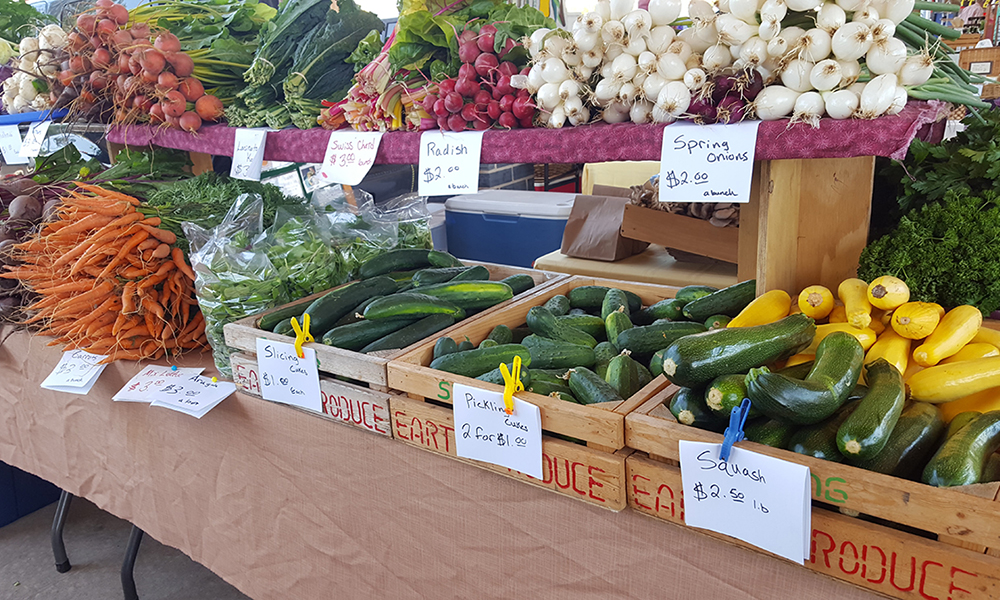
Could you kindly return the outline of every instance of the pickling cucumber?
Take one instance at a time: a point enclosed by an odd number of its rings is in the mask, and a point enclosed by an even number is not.
[[[512,363],[515,356],[520,356],[522,363],[522,369],[532,365],[531,355],[527,347],[517,344],[507,344],[481,349],[475,349],[446,355],[431,361],[430,368],[468,377],[477,377],[499,367],[500,363]]]
[[[526,316],[526,324],[535,334],[547,338],[585,346],[593,349],[597,344],[596,338],[563,322],[558,321],[555,315],[547,308],[542,305],[530,308]]]
[[[556,295],[549,299],[543,306],[549,310],[555,316],[562,316],[567,314],[571,308],[569,300],[565,295]]]
[[[624,311],[626,315],[630,314],[629,307],[629,300],[624,290],[613,288],[606,293],[601,306],[601,317],[605,319],[613,312]]]
[[[622,402],[623,398],[613,387],[588,368],[580,366],[570,370],[569,386],[578,402],[585,405],[609,402]]]
[[[590,310],[595,309],[600,310],[603,304],[604,298],[611,288],[604,286],[580,286],[569,291],[567,295],[571,303],[572,307]],[[629,310],[633,312],[640,310],[642,306],[642,302],[638,295],[628,291],[624,291],[628,298]]]
[[[527,274],[515,274],[501,280],[500,282],[508,285],[511,289],[513,294],[516,295],[520,294],[534,287],[535,283],[533,278]]]

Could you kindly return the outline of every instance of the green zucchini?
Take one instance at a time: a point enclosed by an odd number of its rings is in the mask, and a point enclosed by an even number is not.
[[[481,265],[477,265],[463,271],[451,279],[450,282],[469,281],[485,281],[490,279],[490,273],[488,269]]]
[[[594,365],[596,361],[593,348],[586,346],[554,340],[536,335],[532,335],[525,338],[521,343],[530,351],[535,368],[549,369],[564,368],[571,368],[579,366],[590,367]]]
[[[836,440],[837,432],[840,426],[850,415],[857,406],[858,401],[852,401],[843,405],[829,418],[823,421],[802,427],[793,433],[789,441],[787,449],[797,453],[834,462],[844,462],[844,457],[839,451]]]
[[[747,422],[744,428],[744,433],[747,440],[762,444],[776,448],[784,449],[787,445],[795,430],[795,426],[790,423],[776,419],[772,419],[767,417],[761,417]]]
[[[861,460],[849,459],[850,464],[867,470],[909,479],[919,474],[931,453],[936,449],[946,428],[939,407],[925,402],[911,402],[901,413],[884,448],[877,454],[869,459]]]
[[[720,290],[719,289],[711,286],[697,285],[689,285],[679,289],[675,295],[675,298],[686,303],[711,294]]]
[[[590,335],[599,341],[606,340],[606,330],[605,321],[596,316],[585,314],[568,314],[561,316],[556,316],[556,320],[561,323],[571,326],[584,332]]]
[[[686,336],[707,332],[705,327],[701,323],[685,322],[666,322],[646,326],[636,327],[623,331],[613,340],[617,348],[621,350],[628,350],[637,355],[650,355],[671,345],[676,341]]]
[[[430,285],[447,282],[464,272],[476,268],[474,267],[464,267],[434,268],[422,269],[415,273],[412,279],[415,286]]]
[[[496,368],[475,378],[475,379],[503,386],[506,384],[500,367]],[[522,367],[519,372],[519,378],[526,391],[533,383],[533,375],[529,369]],[[507,363],[508,374],[513,372],[513,363]]]
[[[428,249],[411,249],[407,248],[387,251],[371,258],[361,265],[359,271],[359,277],[363,280],[397,271],[405,271],[424,268],[430,265]]]
[[[904,386],[902,376],[896,368],[884,359],[880,358],[866,366],[866,382],[869,391],[861,400],[859,405],[838,431],[837,440],[839,450],[845,457],[866,460],[877,456],[886,444],[901,413],[905,399]]]
[[[467,336],[463,341],[458,344],[458,351],[463,352],[475,349],[476,347]]]
[[[729,419],[721,419],[710,410],[705,403],[703,390],[681,387],[669,401],[669,410],[679,423],[713,431],[723,431],[728,424]]]
[[[622,310],[616,310],[607,316],[605,320],[605,326],[606,336],[609,341],[617,340],[620,333],[634,327],[628,315]]]
[[[500,363],[511,364],[515,356],[521,356],[522,369],[531,366],[532,362],[531,355],[527,347],[517,344],[507,344],[488,348],[476,349],[446,355],[431,361],[430,368],[468,377],[477,377],[499,367]]]
[[[624,290],[613,288],[608,290],[602,302],[601,309],[601,317],[605,319],[613,312],[624,311],[626,315],[630,314],[629,307],[629,300]]]
[[[710,316],[720,314],[732,317],[737,316],[756,296],[756,280],[748,280],[692,300],[683,307],[683,315],[692,321],[703,322]]]
[[[282,321],[275,326],[273,332],[280,335],[293,336],[295,335],[293,326],[291,324],[291,317]]]
[[[608,402],[622,402],[623,399],[617,390],[588,368],[581,366],[570,370],[569,386],[579,403],[587,405]]]
[[[407,326],[419,320],[419,318],[394,318],[390,319],[366,320],[334,328],[324,334],[321,340],[323,344],[349,350],[359,350],[367,345]]]
[[[288,305],[274,310],[260,317],[257,322],[256,328],[268,331],[273,331],[278,324],[283,321],[288,320],[292,317],[299,317],[312,301],[306,300],[292,303]]]
[[[710,330],[726,328],[731,320],[730,316],[722,315],[715,315],[708,318],[705,322],[705,326]]]
[[[966,411],[955,416],[949,424],[946,433],[946,438],[950,438],[966,425],[977,418],[982,413],[978,411]]]
[[[513,293],[510,287],[502,282],[484,281],[461,281],[439,284],[420,286],[419,293],[435,297],[447,301],[468,311],[489,308],[512,298]]]
[[[512,342],[513,334],[508,326],[501,324],[493,328],[487,338],[495,341],[499,344],[508,344]]]
[[[513,294],[516,295],[520,294],[534,287],[535,283],[533,278],[527,274],[515,274],[501,280],[501,283],[507,284],[511,289]]]
[[[638,364],[627,353],[623,353],[613,358],[609,363],[607,371],[604,377],[605,381],[615,388],[622,398],[629,398],[640,389],[639,382]]]
[[[530,388],[526,387],[530,392],[546,396],[548,396],[554,393],[564,393],[572,395],[572,391],[568,386],[568,382],[564,381],[560,384],[547,381],[537,381],[533,377]]]
[[[748,395],[754,406],[767,416],[783,419],[799,424],[812,424],[822,421],[837,411],[844,403],[857,384],[865,352],[860,343],[853,335],[845,332],[834,332],[820,342],[813,367],[805,379],[797,380],[778,373],[772,373],[765,367],[750,370],[746,378]]]
[[[387,277],[374,277],[369,279],[352,283],[332,291],[312,302],[305,310],[303,315],[310,314],[310,330],[316,332],[326,332],[333,328],[338,321],[365,300],[375,296],[384,296],[395,293],[397,286],[396,282]]]
[[[427,252],[427,262],[431,265],[438,268],[442,268],[459,267],[463,266],[462,262],[454,256],[444,251],[431,250]]]
[[[350,311],[343,317],[335,323],[335,327],[346,325],[364,320],[363,314],[365,309],[370,304],[376,300],[385,296],[374,296],[366,300]]]
[[[488,338],[486,338],[480,342],[478,348],[484,348],[497,346],[500,344],[495,340]]]
[[[721,418],[729,418],[733,408],[739,406],[747,395],[747,389],[744,380],[745,376],[741,374],[719,376],[705,389],[705,398],[707,406]],[[748,418],[756,417],[760,412],[752,404]]]
[[[553,315],[558,316],[564,316],[571,310],[569,299],[563,295],[556,295],[549,299],[543,306],[552,312]]]
[[[458,348],[458,344],[450,337],[445,336],[438,339],[434,346],[433,355],[434,359],[438,358],[447,354],[451,354],[459,351]]]
[[[682,387],[696,387],[708,382],[720,375],[743,372],[791,354],[811,343],[815,333],[814,320],[800,313],[766,325],[732,329],[728,328],[687,335],[676,340],[665,349],[663,357],[663,371],[671,382]]]
[[[447,328],[455,323],[455,316],[448,314],[432,314],[383,337],[369,344],[359,351],[363,353],[386,350],[402,349],[407,347]]]
[[[982,414],[969,423],[953,436],[946,440],[930,460],[923,471],[922,482],[939,487],[961,486],[980,482],[988,459],[1000,446],[1000,411],[991,411]]]
[[[539,336],[594,348],[597,344],[596,338],[584,332],[557,320],[555,315],[547,308],[543,306],[531,307],[526,316],[526,324],[533,332]]]
[[[983,474],[981,477],[981,483],[986,483],[1000,481],[1000,454],[995,453],[990,455],[983,470]]]
[[[648,325],[659,319],[667,319],[671,321],[684,320],[682,309],[689,301],[676,298],[672,298],[659,301],[650,306],[636,312],[632,315],[634,323],[638,325]]]
[[[650,360],[649,367],[650,373],[655,377],[663,375],[663,365],[666,349],[655,352]]]
[[[435,314],[445,314],[450,315],[457,319],[465,318],[465,310],[457,305],[447,300],[415,292],[403,292],[384,297],[371,303],[363,313],[366,320],[375,320],[387,318],[408,317],[423,317]]]
[[[604,298],[611,288],[604,286],[595,286],[580,286],[569,291],[567,295],[570,301],[572,307],[591,310],[594,309],[600,310],[603,304]],[[628,301],[630,313],[640,310],[642,306],[642,302],[638,295],[631,292],[625,291]]]

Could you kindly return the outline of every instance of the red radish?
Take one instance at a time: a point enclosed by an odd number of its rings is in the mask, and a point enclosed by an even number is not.
[[[95,50],[92,59],[93,65],[94,65],[100,68],[107,68],[111,63],[112,58],[110,52],[104,48],[99,48]]]
[[[163,71],[165,67],[166,61],[162,52],[153,48],[149,48],[140,53],[139,62],[144,70],[157,75]]]
[[[100,91],[106,88],[108,84],[107,78],[99,71],[92,71],[89,77],[89,83],[92,88],[97,91]]]
[[[447,131],[448,130],[448,118],[445,116],[438,116],[436,120],[439,129]]]
[[[461,110],[464,103],[461,95],[456,92],[453,92],[444,97],[444,102],[445,106],[449,112],[456,113]]]
[[[455,90],[456,79],[446,79],[438,83],[438,95],[441,99],[446,96]]]
[[[98,48],[104,46],[104,41],[99,35],[95,35],[87,38],[89,46],[94,48]]]
[[[508,38],[504,45],[502,49],[497,53],[500,58],[504,57],[512,51],[517,45],[513,40]]]
[[[489,53],[482,53],[475,59],[475,67],[477,72],[481,77],[485,77],[498,68],[499,62],[495,54]]]
[[[498,67],[498,71],[501,75],[509,77],[518,74],[518,70],[515,64],[509,61],[505,61],[500,63]]]
[[[96,30],[97,19],[94,15],[85,13],[78,16],[76,20],[76,27],[82,32],[88,36],[93,36]]]
[[[198,79],[193,77],[189,77],[182,80],[176,88],[182,93],[189,102],[195,102],[205,94],[204,87]]]
[[[494,86],[494,96],[499,93],[501,97],[514,93],[514,89],[510,83],[510,77],[504,75],[498,78],[495,88]]]
[[[182,94],[176,91],[169,91],[161,101],[164,113],[167,117],[179,117],[186,111],[186,102]]]
[[[451,115],[448,119],[448,125],[450,130],[458,132],[466,129],[467,124],[465,120],[461,115],[456,113]]]
[[[132,98],[131,104],[133,108],[140,109],[147,98],[144,94],[140,94]]]
[[[534,113],[534,107],[531,103],[529,98],[519,96],[513,101],[511,113],[520,120],[532,117]]]
[[[533,119],[533,115],[526,117],[519,120],[519,123],[522,128],[533,128],[534,126]]]
[[[437,95],[431,94],[427,94],[421,102],[421,107],[430,115],[434,115],[434,106],[438,99]]]
[[[116,22],[110,19],[105,18],[98,21],[96,28],[97,34],[103,36],[109,36],[118,29]]]
[[[224,108],[220,99],[213,95],[205,94],[196,101],[195,106],[196,112],[203,121],[208,121],[212,122],[217,121],[223,117],[224,113]]]
[[[182,52],[165,55],[167,60],[173,68],[174,73],[180,78],[188,77],[192,74],[194,67],[194,63],[190,56]]]
[[[489,92],[485,90],[479,90],[473,97],[473,101],[477,104],[488,104],[492,98]]]
[[[477,113],[475,105],[471,103],[464,105],[460,113],[463,119],[470,122],[475,120],[477,116]]]
[[[125,53],[120,53],[117,62],[119,71],[124,72],[130,72],[130,56]]]
[[[464,80],[462,79],[473,80],[477,80],[477,73],[474,65],[470,63],[465,63],[460,66],[458,74],[458,80]]]
[[[198,130],[202,124],[202,119],[194,112],[188,111],[183,113],[179,119],[179,126],[184,130],[192,133]]]
[[[175,117],[168,114],[165,114],[164,118],[167,125],[173,128],[180,129],[179,118]]]
[[[508,94],[499,99],[499,105],[502,112],[509,112],[512,110],[512,106],[515,99],[514,95]]]
[[[455,86],[455,92],[459,93],[461,96],[471,98],[481,89],[480,86],[476,81],[468,79],[459,79]]]
[[[178,79],[174,74],[168,71],[164,71],[159,74],[157,81],[157,88],[162,91],[165,92],[178,89]],[[183,90],[179,90],[179,91],[183,94]]]
[[[466,29],[459,34],[458,37],[459,44],[467,43],[476,41],[476,33],[470,29]]]
[[[155,40],[154,45],[155,48],[163,52],[181,52],[181,44],[177,37],[173,33],[165,32],[158,35]]]
[[[141,73],[143,69],[137,57],[133,55],[130,59],[129,64],[129,70],[133,75],[137,75]]]
[[[480,50],[474,41],[459,44],[459,53],[458,53],[460,61],[464,63],[473,63],[481,53]]]
[[[510,129],[517,128],[519,127],[519,123],[517,118],[513,114],[509,112],[503,112],[498,119],[498,124],[502,127]]]
[[[480,29],[477,41],[478,48],[483,52],[493,52],[494,50],[496,27],[491,24],[486,24]]]
[[[438,99],[435,103],[431,114],[437,117],[447,117],[451,112],[447,110],[445,101],[442,99]]]
[[[503,111],[501,110],[499,101],[494,100],[488,103],[487,113],[490,118],[491,119],[495,120],[499,118]]]
[[[84,74],[91,71],[91,65],[89,59],[82,55],[75,55],[70,58],[69,62],[70,70],[77,74]]]
[[[483,118],[479,118],[473,121],[473,125],[474,129],[479,130],[485,130],[490,128],[491,124],[490,122]]]
[[[516,97],[521,98],[530,98],[530,92],[526,89],[519,89],[517,92]]]
[[[124,25],[128,23],[129,18],[128,9],[122,5],[115,4],[109,9],[108,13],[111,19],[115,21],[119,25]]]

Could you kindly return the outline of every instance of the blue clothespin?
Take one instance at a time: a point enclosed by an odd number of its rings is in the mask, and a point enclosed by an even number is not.
[[[732,446],[737,442],[742,441],[745,437],[743,429],[745,423],[749,412],[751,403],[748,398],[744,398],[739,406],[733,408],[730,417],[730,424],[726,429],[724,435],[724,440],[720,452],[720,459],[724,461],[728,461]]]

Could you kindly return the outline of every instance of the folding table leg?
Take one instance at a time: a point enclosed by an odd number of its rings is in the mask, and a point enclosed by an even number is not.
[[[125,600],[138,600],[138,596],[135,584],[134,575],[134,566],[142,539],[144,531],[133,525],[129,538],[123,563],[121,569],[121,578],[124,595]]]
[[[64,490],[63,490],[58,501],[51,531],[51,542],[54,555],[57,572],[62,573],[66,573],[72,568],[66,552],[63,537],[63,532],[69,507],[73,496]]]

